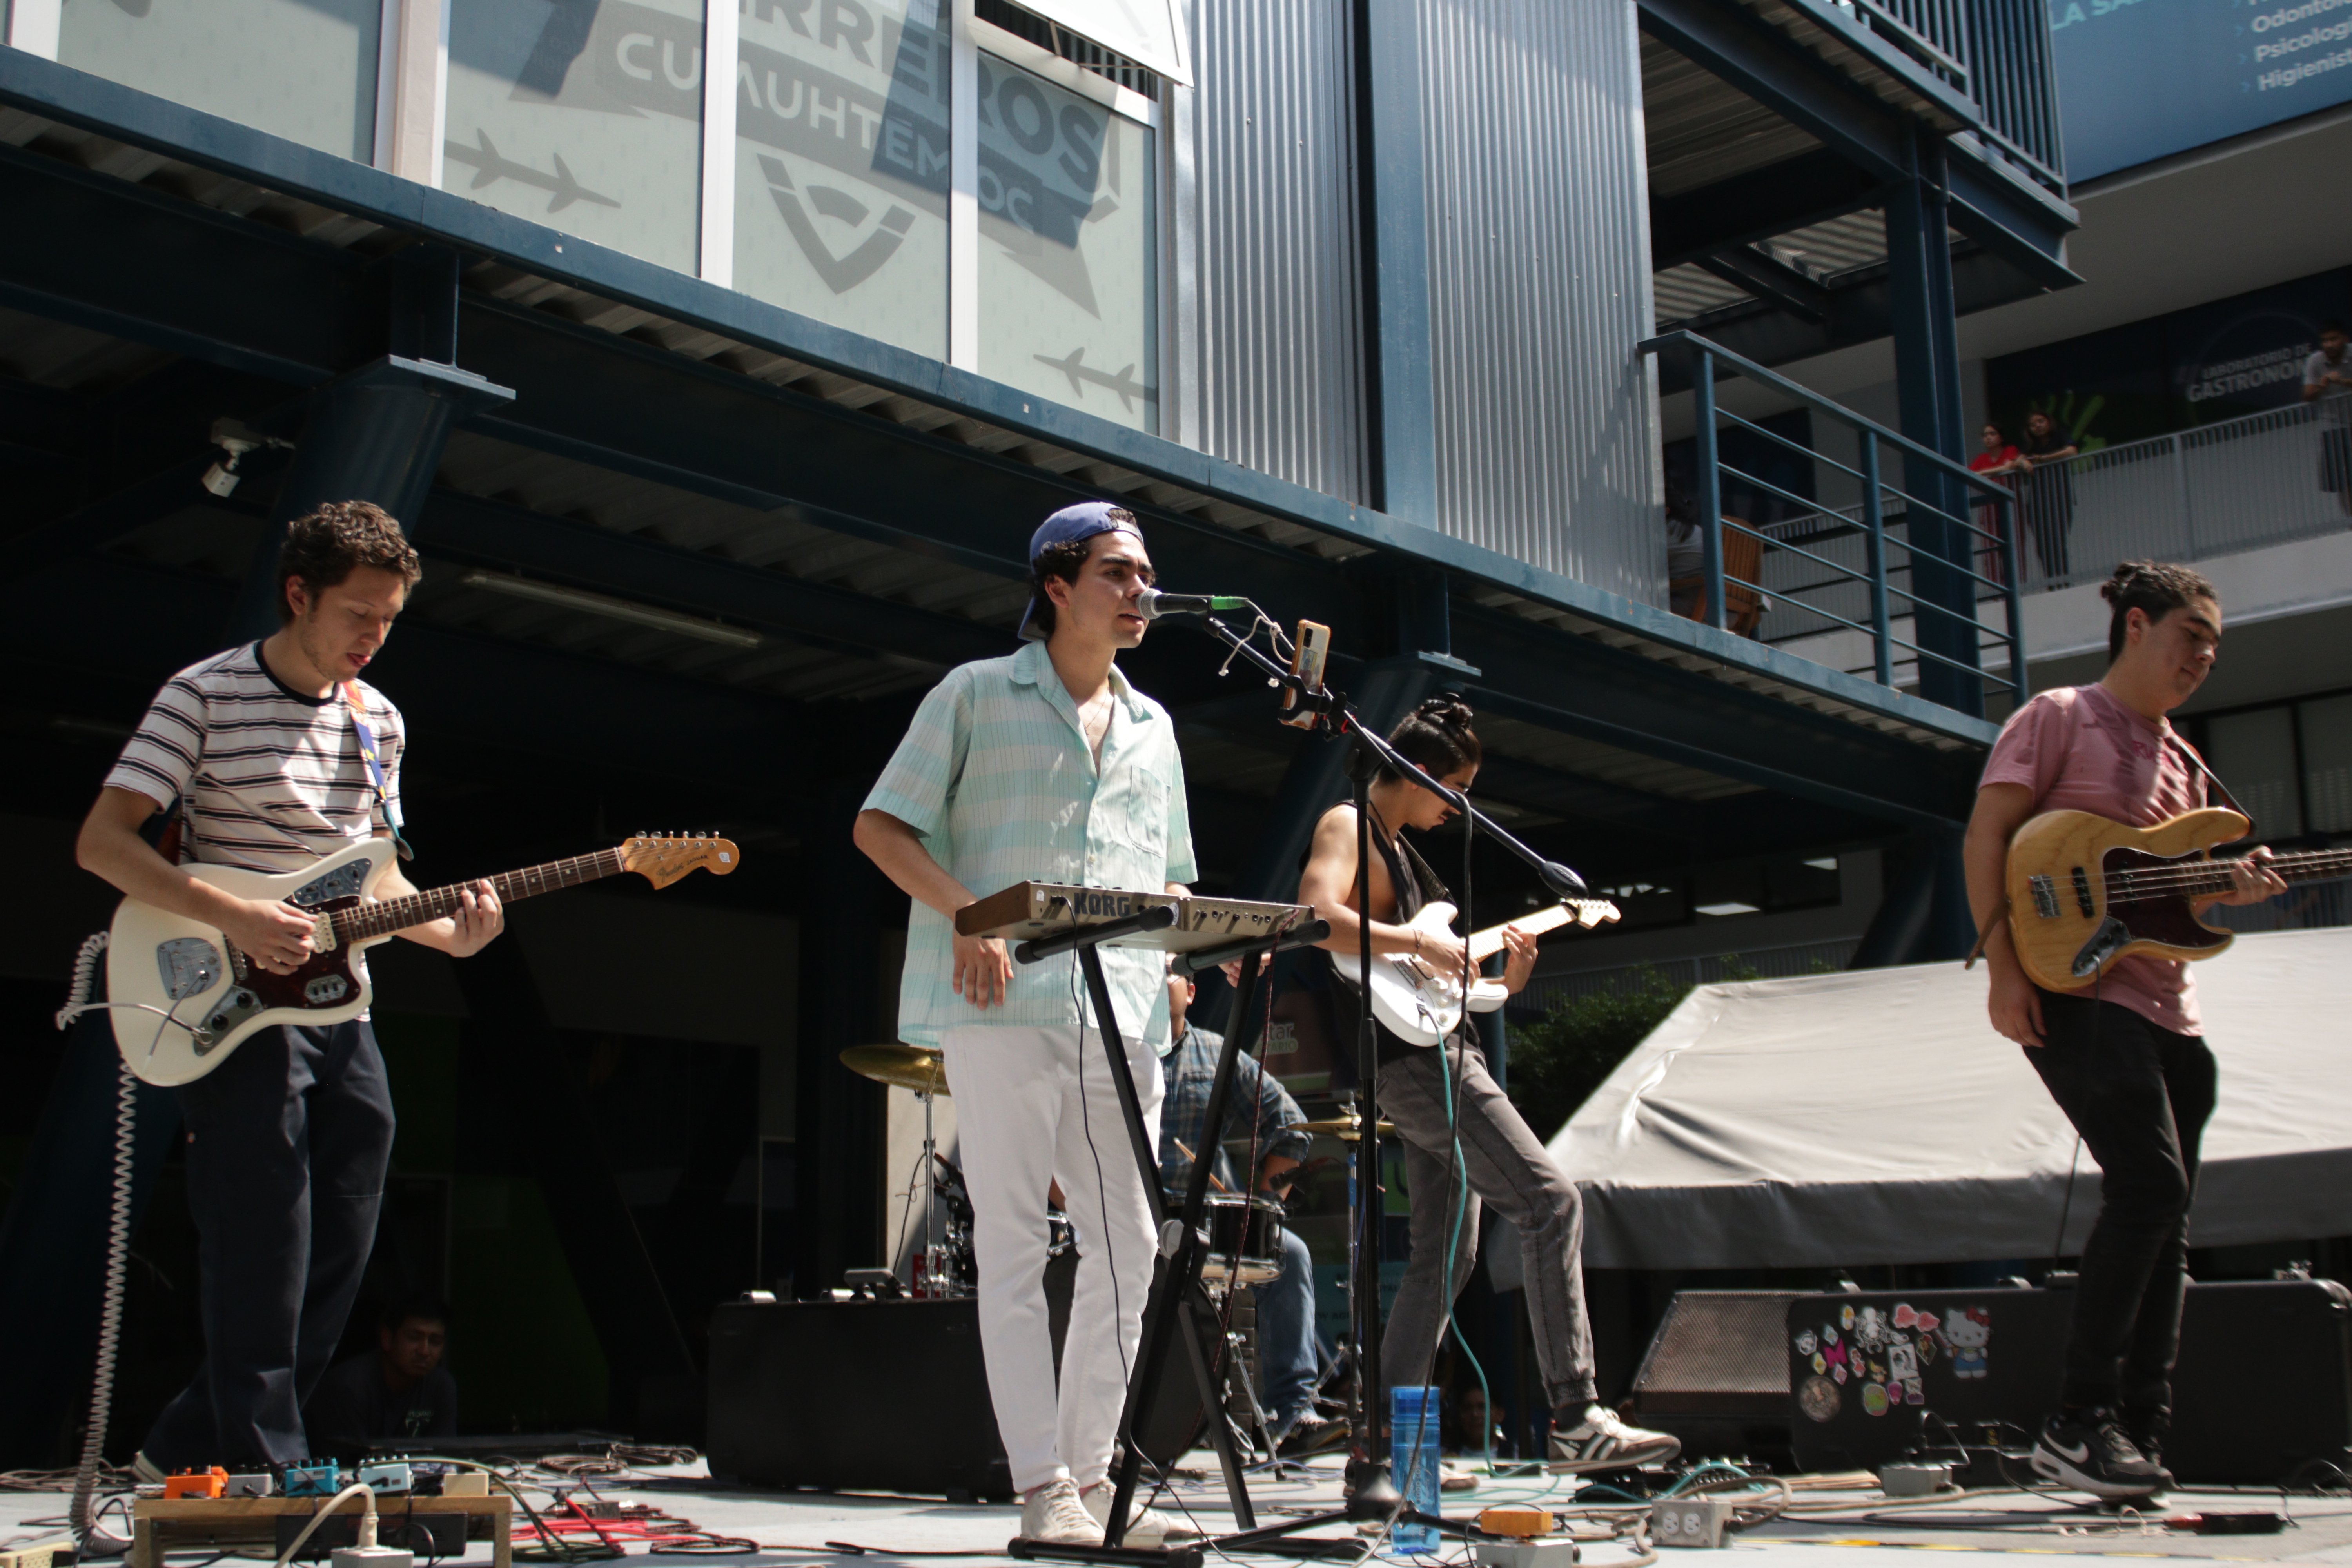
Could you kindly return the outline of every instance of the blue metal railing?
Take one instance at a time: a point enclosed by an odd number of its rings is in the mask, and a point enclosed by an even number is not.
[[[1981,679],[1986,641],[2007,651],[2006,689],[2021,706],[2029,695],[2022,637],[2016,498],[2009,489],[1694,332],[1677,330],[1638,344],[1639,353],[1683,353],[1688,357],[1696,416],[1693,489],[1703,543],[1704,619],[1709,626],[1728,630],[1727,588],[1744,590],[1761,603],[1769,592],[1821,621],[1869,638],[1874,680],[1893,688],[1898,662],[1924,671],[1929,661]],[[1865,548],[1865,565],[1859,570],[1724,512],[1726,479],[1761,498],[1774,498],[1820,517],[1819,502],[1723,462],[1718,434],[1723,426],[1746,431],[1808,462],[1853,478],[1861,490],[1855,521],[1806,533],[1808,544],[1857,533]],[[1719,406],[1715,385],[1718,371],[1738,374],[1853,432],[1858,458],[1852,467]],[[1726,529],[1757,542],[1758,552],[1794,555],[1830,574],[1797,589],[1765,587],[1760,565],[1753,581],[1727,573],[1724,545]],[[1926,578],[1946,574],[1968,582],[1966,613],[1916,591]],[[1868,625],[1825,607],[1852,584],[1867,588]],[[1969,499],[1959,506],[1916,493],[1923,475],[1938,478]],[[1951,647],[1971,644],[1976,658],[1962,659],[1922,644],[1938,640],[1923,634],[1932,625],[1951,633]],[[1923,537],[1922,521],[1949,526],[1959,548],[1937,552]],[[2005,625],[1996,632],[1983,623],[1976,606],[1985,597],[2003,604]],[[1888,481],[1881,456],[1890,451],[1903,463],[1904,484]],[[1906,517],[1899,538],[1887,524],[1890,500]],[[1997,563],[1998,578],[1979,574],[1971,563],[1989,559]],[[1890,567],[1890,547],[1906,557],[1900,570]],[[1897,637],[1895,625],[1910,620],[1913,637]],[[1987,517],[1992,526],[1978,524],[1968,513]]]
[[[1793,0],[1802,10],[1839,12],[1977,106],[1983,140],[2053,191],[2064,191],[2063,165],[2046,0]]]

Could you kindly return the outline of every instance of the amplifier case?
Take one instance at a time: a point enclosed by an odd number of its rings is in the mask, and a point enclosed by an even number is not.
[[[735,1303],[715,1309],[709,1335],[709,1466],[713,1476],[772,1486],[903,1491],[963,1500],[1011,1499],[1013,1489],[986,1381],[974,1299],[889,1301]]]
[[[893,1490],[964,1500],[1012,1500],[1013,1488],[987,1383],[975,1299],[722,1304],[710,1324],[708,1453],[711,1475],[755,1484],[833,1490]],[[1171,1463],[1191,1447],[1203,1429],[1202,1402],[1181,1343],[1171,1349],[1139,1445],[1154,1462]],[[1045,1292],[1056,1364],[1066,1331],[1077,1258],[1066,1252],[1046,1266]],[[1212,1349],[1213,1329],[1202,1324],[1203,1352]]]
[[[1805,1296],[1790,1302],[1784,1326],[1792,1444],[1799,1466],[1812,1471],[1879,1468],[1925,1446],[1985,1442],[1984,1427],[1995,1425],[2002,1447],[2028,1445],[2059,1394],[2074,1291],[1997,1289]],[[2344,1466],[2352,1448],[2352,1293],[2330,1279],[2191,1284],[2185,1307],[2172,1426],[2163,1462],[2182,1484],[2271,1485],[2310,1475],[2315,1465]]]

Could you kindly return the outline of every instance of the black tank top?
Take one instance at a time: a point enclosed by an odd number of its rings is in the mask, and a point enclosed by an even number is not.
[[[1396,900],[1395,923],[1408,923],[1431,902],[1447,900],[1451,895],[1423,859],[1400,838],[1392,841],[1381,833],[1376,816],[1371,842],[1388,872]],[[1358,1036],[1360,1001],[1358,988],[1331,966],[1329,952],[1316,949],[1324,967],[1331,1006],[1332,1042],[1352,1068]],[[1382,1067],[1429,1048],[1402,1039],[1374,1019],[1377,1061]],[[1465,1042],[1475,1046],[1475,1026],[1465,1018],[1463,1034]]]

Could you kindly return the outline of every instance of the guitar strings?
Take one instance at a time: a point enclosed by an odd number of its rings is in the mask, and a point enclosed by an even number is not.
[[[339,940],[350,941],[390,933],[448,914],[457,906],[459,895],[473,884],[469,882],[454,884],[368,905],[332,917]],[[626,869],[619,849],[609,848],[511,873],[503,873],[488,879],[502,900],[551,890],[550,872],[553,874],[552,888],[577,885],[567,879],[574,868],[593,873],[578,879],[584,881]]]
[[[2118,890],[2142,896],[2169,892],[2227,891],[2231,884],[2230,861],[2202,861],[2192,867],[2154,868],[2145,869],[2104,872],[2104,879],[2111,895]],[[2352,871],[2352,851],[2330,850],[2267,863],[2270,868],[2287,879]]]

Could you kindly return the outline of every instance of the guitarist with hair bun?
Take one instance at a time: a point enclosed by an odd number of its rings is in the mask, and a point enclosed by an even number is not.
[[[132,899],[216,929],[265,973],[292,974],[313,955],[313,918],[288,903],[243,899],[189,874],[190,862],[268,873],[296,872],[371,837],[398,839],[402,721],[383,694],[361,680],[422,571],[394,518],[366,501],[341,501],[291,521],[278,563],[278,631],[182,669],[163,687],[106,779],[77,839],[78,862]],[[200,1239],[199,1302],[205,1352],[194,1381],[160,1415],[133,1466],[144,1481],[188,1467],[257,1468],[310,1458],[299,1406],[329,1367],[371,1252],[393,1139],[394,1115],[384,1067],[365,1016],[330,1026],[262,1027],[209,1073],[173,1090],[186,1127],[190,1199]],[[502,931],[501,903],[486,880],[450,914],[397,933],[459,958],[478,951]],[[172,815],[178,858],[159,852],[140,831],[159,812]],[[388,898],[415,891],[393,868],[375,885]]]
[[[2041,989],[2025,973],[2003,916],[2006,857],[2020,828],[2041,813],[2084,811],[2135,827],[2148,827],[2206,805],[2204,769],[2166,719],[2200,688],[2217,658],[2223,616],[2211,583],[2183,565],[2124,563],[2100,591],[2112,607],[2107,673],[2098,683],[2041,692],[2010,718],[1985,766],[1963,853],[1972,911],[1986,937],[1993,1028],[2020,1046],[2102,1169],[2101,1208],[2081,1259],[2060,1404],[2041,1430],[2032,1461],[2036,1473],[2105,1498],[2146,1495],[2171,1484],[2158,1452],[2170,1418],[2171,1383],[2187,1281],[2186,1237],[2201,1132],[2216,1101],[2216,1060],[2202,1037],[2193,983],[2185,962],[2131,952],[2104,965],[2095,985],[2076,994]],[[2250,905],[2285,889],[2261,849],[2225,862],[2231,889],[2217,902]]]
[[[1672,1436],[1628,1426],[1600,1404],[1580,1265],[1581,1196],[1491,1077],[1467,1015],[1442,1048],[1412,1045],[1377,1022],[1379,1107],[1405,1146],[1411,1254],[1381,1344],[1383,1380],[1391,1385],[1425,1381],[1450,1308],[1474,1268],[1482,1201],[1512,1224],[1520,1236],[1528,1308],[1547,1395],[1555,1411],[1549,1454],[1555,1471],[1615,1469],[1670,1459],[1681,1447]],[[1470,952],[1464,938],[1412,922],[1427,904],[1447,898],[1445,889],[1401,833],[1435,831],[1456,815],[1438,795],[1384,768],[1368,788],[1373,859],[1369,877],[1370,944],[1374,954],[1411,955],[1437,974],[1461,974]],[[1331,925],[1321,949],[1345,955],[1360,952],[1357,814],[1351,802],[1330,808],[1317,825],[1297,900]],[[1469,789],[1483,758],[1469,709],[1456,697],[1441,694],[1425,701],[1396,726],[1389,741],[1404,758],[1456,792]],[[1336,967],[1329,973],[1336,1041],[1355,1041],[1361,998]],[[1506,988],[1515,994],[1530,977],[1536,954],[1535,935],[1506,927]],[[1453,1278],[1442,1279],[1450,1249]]]

